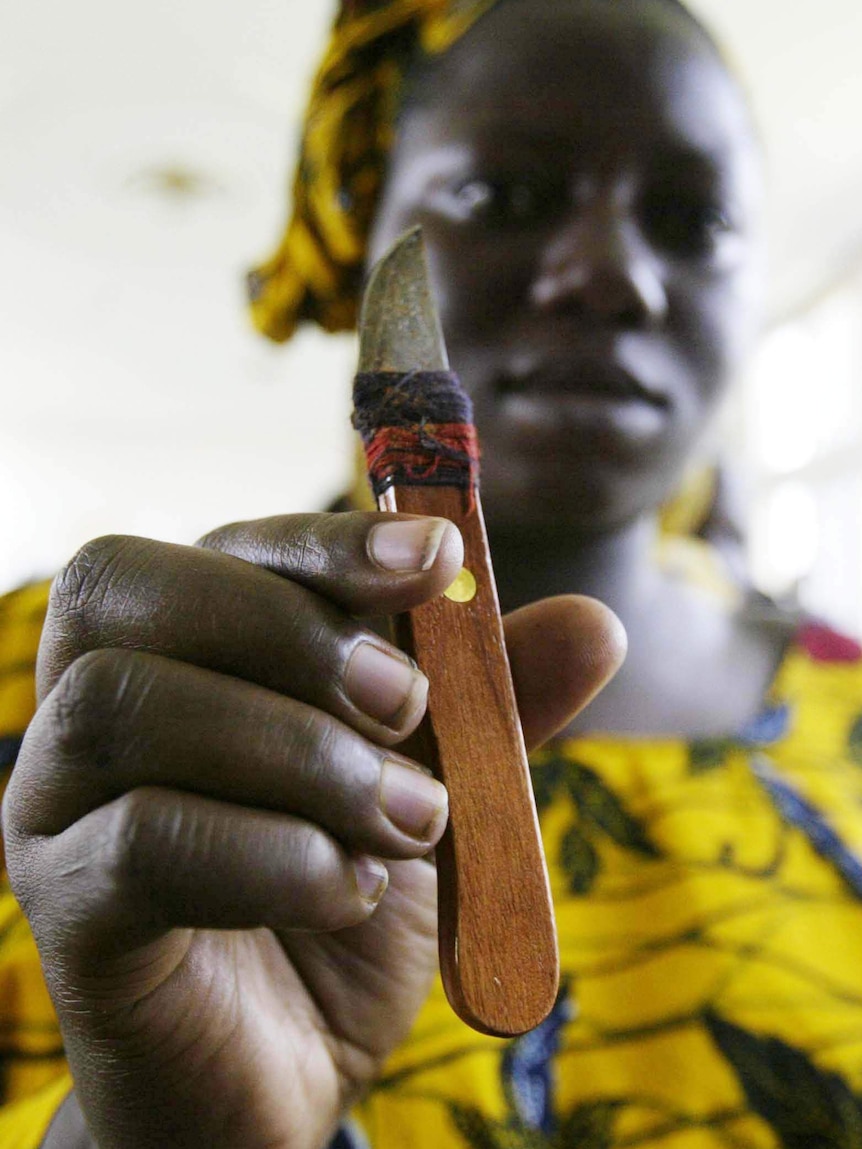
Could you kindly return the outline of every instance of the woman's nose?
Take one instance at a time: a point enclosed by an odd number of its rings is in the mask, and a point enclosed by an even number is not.
[[[631,328],[641,328],[659,325],[667,312],[667,298],[659,267],[640,234],[636,221],[625,207],[608,201],[600,201],[578,207],[561,224],[543,251],[530,291],[533,304],[541,309],[570,311],[603,323]]]

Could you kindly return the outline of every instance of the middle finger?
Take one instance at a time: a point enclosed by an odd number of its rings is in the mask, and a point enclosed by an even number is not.
[[[223,801],[300,816],[319,825],[350,849],[395,858],[415,857],[427,851],[442,831],[446,814],[446,789],[405,757],[377,747],[339,721],[310,706],[247,683],[150,654],[102,650],[75,661],[51,693],[27,733],[28,751],[16,770],[15,791],[26,793],[26,830],[33,835],[55,835],[93,810],[141,786],[185,790]]]

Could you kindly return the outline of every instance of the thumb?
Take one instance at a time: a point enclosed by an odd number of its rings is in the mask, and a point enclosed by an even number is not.
[[[596,695],[618,670],[625,657],[627,642],[622,624],[613,612],[595,599],[582,596],[566,595],[538,601],[507,615],[504,624],[507,646],[527,749],[541,744],[564,726]]]

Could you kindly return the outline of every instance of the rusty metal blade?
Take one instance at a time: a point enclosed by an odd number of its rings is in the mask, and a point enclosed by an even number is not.
[[[364,373],[377,372],[444,371],[450,366],[431,284],[421,228],[417,226],[407,232],[388,250],[371,271],[362,306],[360,324],[359,370]]]

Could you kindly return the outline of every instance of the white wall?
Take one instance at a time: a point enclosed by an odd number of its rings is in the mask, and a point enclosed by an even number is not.
[[[184,0],[133,6],[101,0],[49,3],[0,10],[0,385],[4,399],[0,446],[0,587],[53,570],[87,537],[113,530],[187,541],[221,521],[319,505],[340,487],[349,455],[346,415],[353,344],[307,333],[286,351],[269,346],[250,332],[244,312],[241,273],[270,246],[281,222],[295,129],[314,56],[328,21],[327,7],[288,0]]]
[[[309,72],[333,5],[294,0],[152,0],[146,5],[117,4],[111,0],[41,0],[41,4],[0,6],[0,384],[3,399],[0,450],[0,588],[55,569],[84,539],[108,531],[133,532],[186,542],[221,521],[319,505],[339,489],[350,466],[347,419],[353,344],[305,332],[289,349],[274,349],[250,333],[242,310],[241,273],[272,242],[283,214],[284,191]],[[698,7],[715,16],[754,93],[771,158],[775,262],[773,309],[779,313],[831,278],[861,250],[862,146],[857,128],[862,86],[856,47],[862,40],[862,9],[857,0],[824,0],[788,6],[784,0],[701,0]],[[771,479],[757,470],[758,499]]]

